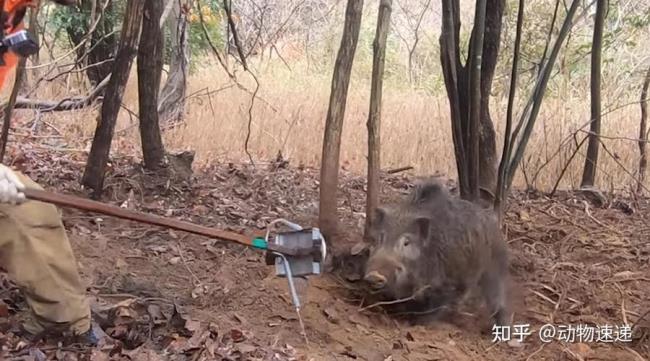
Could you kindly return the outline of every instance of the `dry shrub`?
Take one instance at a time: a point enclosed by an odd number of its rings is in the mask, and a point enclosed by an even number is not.
[[[299,68],[289,71],[278,66],[271,66],[259,74],[261,86],[252,114],[250,150],[256,160],[267,161],[279,152],[293,162],[318,167],[321,152],[323,128],[329,99],[329,79],[331,75]],[[244,148],[251,98],[250,93],[235,86],[217,65],[207,63],[189,79],[188,104],[183,125],[164,131],[164,141],[169,150],[192,149],[197,153],[196,163],[201,166],[216,161],[247,161]],[[387,82],[385,86],[382,120],[382,161],[384,169],[412,165],[418,174],[439,172],[455,178],[455,169],[446,95],[442,93],[432,95],[422,91],[394,86]],[[572,134],[589,119],[589,100],[586,94],[581,97],[546,98],[523,163],[516,179],[516,185],[522,187],[528,184],[541,189],[550,189],[575,148]],[[356,79],[351,84],[344,127],[341,157],[342,166],[357,172],[365,172],[366,127],[369,86],[366,82]],[[601,148],[598,182],[603,188],[627,188],[634,180],[626,171],[634,173],[638,162],[638,149],[636,143],[626,140],[604,140],[613,157]],[[63,133],[67,146],[88,149],[92,138],[98,111],[96,107],[69,112],[43,114],[39,118],[53,125]],[[137,122],[137,76],[133,69],[124,97],[124,107],[119,116],[112,152],[135,154],[140,152]],[[640,111],[636,103],[606,114],[603,120],[603,134],[610,137],[637,138]],[[85,92],[77,77],[67,81],[59,80],[39,86],[34,96],[43,99],[56,99]],[[578,186],[584,160],[584,148],[576,157],[566,173],[562,187]],[[493,99],[492,109],[500,150],[506,99]],[[621,95],[604,90],[605,108],[637,100],[638,94]],[[239,73],[240,82],[250,91],[255,85],[247,74]],[[28,110],[19,112],[19,117],[33,118],[37,113]],[[581,140],[586,134],[577,132],[577,139]],[[226,88],[208,95],[206,93],[222,88]]]

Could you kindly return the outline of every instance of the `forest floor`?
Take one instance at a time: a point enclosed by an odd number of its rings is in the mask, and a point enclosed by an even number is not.
[[[94,350],[51,342],[30,344],[7,331],[27,308],[19,292],[8,279],[0,284],[0,359],[16,360],[478,360],[650,360],[650,201],[612,196],[599,208],[582,194],[561,191],[553,198],[534,193],[514,193],[506,216],[507,238],[511,252],[512,296],[516,307],[515,324],[529,324],[531,333],[518,348],[495,342],[483,310],[467,305],[450,319],[423,326],[409,326],[374,309],[363,310],[353,268],[310,278],[307,284],[299,284],[304,305],[301,312],[306,329],[306,343],[288,293],[286,278],[275,278],[273,268],[265,264],[262,252],[219,241],[71,209],[61,210],[88,291],[96,320],[107,336]],[[270,220],[281,217],[309,226],[315,224],[318,208],[318,171],[280,161],[251,165],[223,164],[185,174],[175,173],[172,183],[144,172],[127,157],[112,159],[102,201],[128,208],[235,231],[263,230]],[[9,147],[10,162],[51,191],[87,196],[79,185],[86,154],[45,150],[41,145],[24,142],[17,148]],[[359,243],[365,200],[364,177],[343,171],[340,184],[340,215],[346,235],[340,242]],[[611,342],[582,340],[542,342],[537,332],[543,324],[551,324],[569,335],[569,327],[592,326],[605,338],[608,325],[623,340],[626,325],[632,328],[630,339]],[[413,178],[406,175],[383,176],[382,202],[398,199],[409,190]]]

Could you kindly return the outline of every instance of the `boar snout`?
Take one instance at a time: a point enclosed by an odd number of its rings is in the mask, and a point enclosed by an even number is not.
[[[406,268],[392,253],[381,250],[369,259],[365,273],[364,279],[374,290],[383,290],[392,289],[397,286],[396,282],[398,282],[406,272]]]
[[[377,271],[371,271],[371,272],[365,275],[364,280],[369,283],[370,287],[376,290],[384,288],[387,283],[387,278],[383,275],[381,274]]]

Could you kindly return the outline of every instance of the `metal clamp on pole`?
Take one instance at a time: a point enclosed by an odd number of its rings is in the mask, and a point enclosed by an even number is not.
[[[295,307],[305,340],[306,336],[304,325],[300,313],[301,304],[294,283],[294,277],[312,275],[321,273],[322,262],[325,260],[327,253],[325,239],[318,228],[312,228],[304,229],[300,226],[296,224],[283,219],[279,219],[270,223],[267,229],[265,240],[269,249],[266,254],[266,265],[275,265],[275,271],[277,276],[283,276],[287,278],[288,283],[293,303]],[[280,222],[292,230],[290,231],[277,233],[271,240],[270,236],[271,228]],[[291,250],[295,256],[286,255],[272,250],[274,246]]]
[[[31,36],[26,30],[21,30],[9,35],[5,35],[3,39],[0,42],[0,52],[4,53],[5,52],[10,50],[18,55],[22,57],[28,57],[37,53],[39,49],[37,44]]]

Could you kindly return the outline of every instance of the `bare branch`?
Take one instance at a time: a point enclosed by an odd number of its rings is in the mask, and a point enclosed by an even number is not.
[[[231,0],[223,0],[223,5],[226,12],[230,29],[233,35],[234,40],[236,48],[240,58],[240,60],[245,70],[248,70],[248,66],[239,38],[235,24],[232,15],[231,4]]]
[[[62,60],[70,55],[75,53],[80,47],[85,46],[86,42],[91,39],[92,35],[93,34],[101,19],[104,15],[107,7],[112,1],[106,1],[103,6],[101,12],[101,16],[97,17],[97,18],[88,31],[82,40],[77,45],[61,56],[47,63],[33,66],[25,67],[26,70],[38,69],[50,66],[56,64]]]
[[[164,24],[170,14],[173,7],[174,3],[175,0],[167,0],[167,2],[164,9],[160,19],[160,26],[161,30],[164,26]]]
[[[110,79],[110,76],[108,76],[99,84],[86,96],[82,98],[67,98],[59,101],[37,100],[32,100],[22,97],[17,98],[15,106],[16,109],[37,109],[41,112],[68,111],[83,108],[90,105],[95,100],[99,99],[99,96],[107,85]]]

